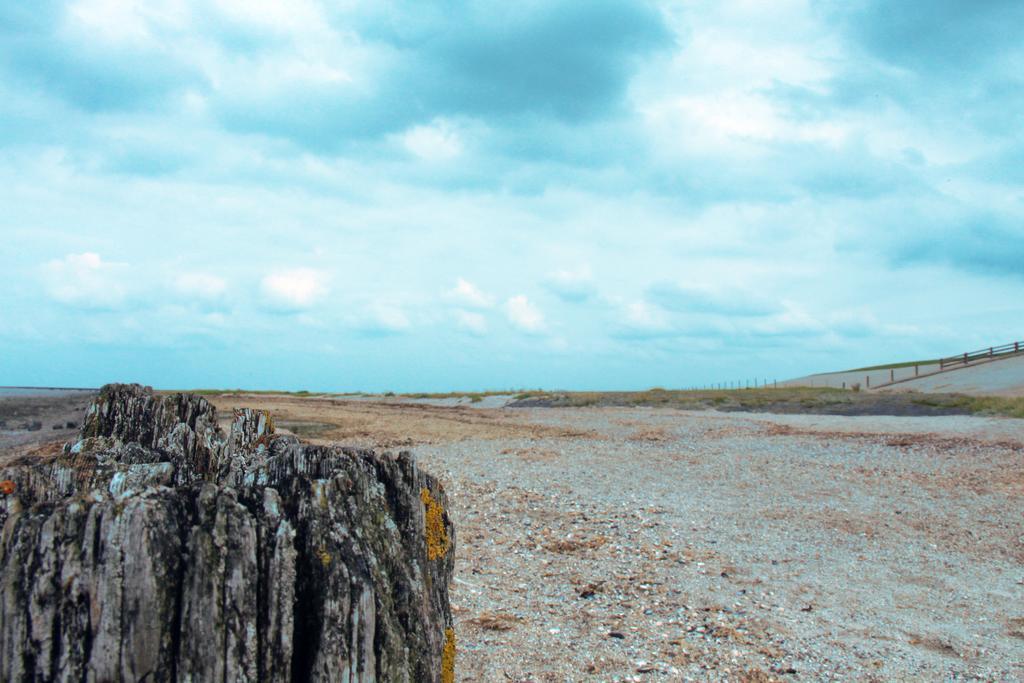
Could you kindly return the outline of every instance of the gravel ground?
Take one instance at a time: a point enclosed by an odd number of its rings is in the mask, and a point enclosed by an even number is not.
[[[468,439],[416,447],[422,466],[441,476],[450,492],[458,535],[457,566],[453,594],[460,644],[458,670],[465,681],[828,680],[1024,680],[1024,455],[1024,421],[967,417],[925,418],[742,415],[668,410],[595,408],[515,410],[517,421],[562,430],[567,436]]]
[[[54,454],[66,440],[70,440],[78,433],[86,408],[95,394],[95,390],[31,389],[0,387],[0,463],[5,463],[22,457],[45,456]]]
[[[278,424],[310,439],[416,451],[421,466],[440,476],[449,492],[457,534],[456,576],[452,591],[459,643],[459,681],[855,681],[1024,680],[1024,420],[959,416],[909,417],[750,414],[653,408],[495,408],[279,396],[225,395],[211,397],[228,420],[231,408],[246,405],[270,410]],[[75,397],[1,401],[0,452],[6,457],[43,456],[60,448],[68,422],[80,421],[83,399]],[[48,429],[21,430],[23,422],[38,418]]]

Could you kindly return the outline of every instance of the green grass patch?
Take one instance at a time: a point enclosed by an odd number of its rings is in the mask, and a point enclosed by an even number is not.
[[[972,396],[960,394],[937,394],[915,396],[913,400],[915,404],[939,408],[949,408],[961,410],[972,415],[987,416],[1001,416],[1019,418],[1024,418],[1024,397]]]

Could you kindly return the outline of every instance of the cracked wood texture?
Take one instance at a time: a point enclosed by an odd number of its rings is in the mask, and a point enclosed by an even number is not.
[[[107,385],[89,410],[79,438],[51,463],[28,462],[0,469],[0,479],[13,481],[15,491],[0,498],[0,678],[6,681],[389,681],[438,682],[451,680],[452,623],[448,592],[453,569],[454,539],[445,493],[434,478],[419,470],[412,455],[303,444],[293,436],[275,434],[268,414],[250,410],[236,411],[229,432],[221,431],[214,408],[204,398],[183,394],[161,396],[137,385]]]

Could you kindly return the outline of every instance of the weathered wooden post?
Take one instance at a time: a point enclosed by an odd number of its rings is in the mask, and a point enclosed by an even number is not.
[[[866,375],[866,378],[865,383],[867,388],[870,388],[870,375]]]

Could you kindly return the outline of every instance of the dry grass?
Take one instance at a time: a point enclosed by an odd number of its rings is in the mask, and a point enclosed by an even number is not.
[[[740,673],[737,679],[738,683],[773,683],[779,679],[774,677],[760,669],[749,669]]]
[[[467,620],[467,622],[485,630],[496,631],[509,631],[515,628],[516,626],[525,622],[525,620],[518,616],[503,612],[483,612],[477,617]]]
[[[506,455],[513,454],[524,462],[532,463],[551,462],[556,460],[561,456],[558,452],[549,449],[529,448],[523,449],[504,449],[499,454]]]
[[[605,545],[609,540],[603,536],[597,536],[588,539],[584,538],[577,539],[573,538],[568,538],[556,540],[543,545],[544,549],[552,552],[564,554],[569,553],[576,553],[587,550],[595,550]]]
[[[1008,635],[1015,638],[1024,639],[1024,617],[1018,617],[1016,618],[1012,618],[1007,621],[1007,629],[1006,631]]]
[[[953,657],[957,657],[961,655],[952,643],[945,639],[933,636],[928,636],[912,635],[908,640],[909,644],[925,648],[933,652]]]
[[[648,428],[638,429],[627,437],[631,441],[654,443],[663,443],[673,440],[673,436],[668,429],[661,427],[650,427]]]
[[[529,423],[519,419],[515,411],[496,411],[457,407],[440,407],[418,404],[279,395],[245,395],[221,394],[206,397],[217,407],[220,416],[230,416],[233,409],[245,407],[268,410],[277,424],[299,426],[303,438],[316,443],[337,442],[360,446],[386,448],[406,448],[421,444],[447,443],[469,439],[538,438],[553,437],[596,438],[593,434]]]
[[[62,438],[42,443],[34,443],[17,446],[4,450],[0,455],[0,466],[10,466],[34,463],[45,463],[53,461],[63,452],[63,447],[66,440]]]
[[[957,394],[924,394],[911,392],[889,393],[860,392],[826,387],[792,387],[776,388],[767,387],[754,389],[722,390],[675,390],[655,389],[637,392],[553,392],[533,394],[522,403],[560,407],[614,406],[670,407],[680,409],[791,413],[877,415],[919,415],[936,414],[992,415],[1024,418],[1024,397],[980,397]]]

